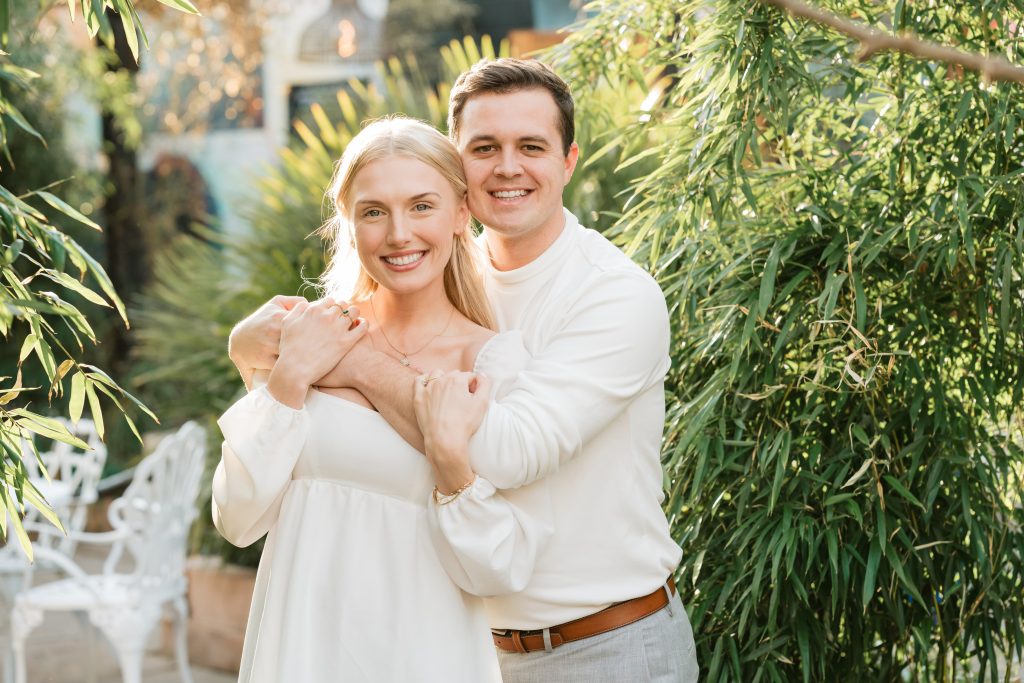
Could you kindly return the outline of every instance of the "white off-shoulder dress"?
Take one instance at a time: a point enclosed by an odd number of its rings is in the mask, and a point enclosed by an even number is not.
[[[449,524],[437,524],[449,512],[431,502],[432,472],[425,457],[405,442],[379,413],[337,397],[311,389],[301,411],[279,404],[262,385],[233,405],[219,420],[225,438],[213,485],[213,513],[216,526],[230,542],[245,547],[269,532],[259,567],[247,629],[239,680],[243,683],[411,682],[484,683],[501,679],[482,601],[460,589],[443,569],[472,566],[484,592],[515,590],[525,582],[546,531],[507,505],[488,482],[478,478],[463,503],[452,507]],[[518,332],[496,334],[481,350],[474,369],[491,377],[494,396],[502,396],[529,358]],[[449,526],[471,508],[477,508],[478,523],[495,520],[490,533],[476,542],[459,541],[470,550],[462,557],[448,545],[438,527]]]

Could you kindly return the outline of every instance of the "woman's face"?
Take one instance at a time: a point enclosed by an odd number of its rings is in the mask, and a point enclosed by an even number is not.
[[[454,237],[465,229],[469,219],[468,208],[464,197],[459,197],[449,182],[431,165],[411,157],[395,156],[369,162],[354,177],[351,190],[351,204],[355,246],[364,269],[380,286],[397,293],[417,292],[433,284],[442,282],[443,273],[452,253]]]

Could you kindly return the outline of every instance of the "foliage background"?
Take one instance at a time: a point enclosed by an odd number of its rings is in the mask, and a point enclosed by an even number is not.
[[[23,189],[18,184],[34,179],[30,173],[17,177],[5,175],[0,195],[0,332],[8,349],[11,341],[17,342],[18,357],[5,356],[0,380],[0,502],[6,510],[0,516],[0,532],[6,538],[11,527],[31,561],[33,550],[21,522],[29,504],[58,527],[60,523],[27,477],[21,445],[37,435],[89,448],[62,424],[48,417],[55,400],[74,423],[85,412],[86,402],[100,436],[104,434],[102,401],[111,403],[121,415],[129,402],[151,417],[148,410],[98,366],[83,361],[86,345],[95,345],[99,337],[80,307],[85,302],[113,309],[127,326],[125,308],[102,264],[60,227],[65,218],[100,232],[100,227],[52,191],[53,185]],[[13,137],[15,129],[45,145],[45,139],[22,110],[34,112],[37,73],[23,66],[21,49],[29,63],[37,49],[30,38],[11,39],[16,32],[29,37],[36,13],[8,1],[0,4],[0,168],[12,168],[25,139]],[[146,39],[132,0],[118,0],[108,5],[84,0],[80,3],[68,2],[68,10],[79,14],[89,37],[110,46],[113,38],[112,22],[124,27],[134,58]],[[179,10],[196,13],[189,0],[161,0]],[[138,437],[134,422],[125,414],[125,422]],[[43,371],[38,384],[26,382],[38,376],[37,370]],[[39,15],[50,6],[39,5]]]
[[[708,680],[954,680],[969,660],[975,676],[997,678],[997,652],[1007,657],[1021,647],[1021,397],[1024,390],[1024,213],[1022,207],[1024,88],[982,83],[976,75],[888,53],[858,65],[846,41],[753,2],[718,2],[710,13],[701,2],[652,2],[600,4],[601,16],[571,37],[560,56],[582,99],[616,78],[651,84],[657,102],[608,140],[647,141],[643,152],[661,160],[656,171],[639,180],[612,234],[659,277],[676,320],[665,456],[670,483],[667,510],[685,553],[681,575],[692,588],[688,602]],[[981,53],[996,52],[1019,63],[1024,55],[1020,2],[914,3],[824,2],[837,13]]]
[[[847,41],[749,0],[721,0],[712,11],[696,0],[593,3],[597,15],[548,56],[576,89],[584,163],[567,194],[567,205],[592,226],[603,230],[655,274],[665,291],[675,323],[665,446],[667,511],[685,555],[680,573],[707,681],[955,680],[967,674],[997,680],[999,658],[1020,654],[1022,617],[1021,400],[1024,389],[1024,213],[1022,207],[1024,88],[983,83],[974,75],[893,54],[856,64]],[[344,120],[318,122],[259,185],[250,236],[235,241],[182,238],[158,265],[155,282],[138,308],[140,383],[166,414],[222,411],[241,387],[222,349],[231,325],[275,293],[316,293],[302,284],[322,269],[323,247],[309,236],[322,220],[322,195],[334,161],[363,119],[397,110],[441,124],[449,79],[478,56],[474,45],[455,43],[444,53],[445,79],[434,88],[409,59],[382,65],[382,89],[360,88],[338,97]],[[1024,60],[1020,0],[929,5],[845,0],[822,3],[837,13],[973,50]]]

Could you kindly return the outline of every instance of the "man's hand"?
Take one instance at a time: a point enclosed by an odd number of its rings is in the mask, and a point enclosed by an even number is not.
[[[279,356],[268,381],[268,390],[281,402],[294,408],[302,408],[307,389],[337,364],[366,333],[367,322],[358,316],[358,307],[326,298],[310,304],[299,302],[287,313],[281,323]]]
[[[377,353],[373,347],[368,334],[359,338],[353,347],[342,357],[338,363],[315,382],[316,386],[332,388],[351,388],[362,390],[356,378],[357,372],[364,370],[370,356]]]
[[[454,491],[473,478],[474,473],[469,463],[469,441],[480,425],[488,409],[490,394],[490,382],[485,376],[466,372],[441,373],[436,371],[417,379],[414,392],[414,411],[424,438],[425,452],[434,469],[436,484],[442,493]]]
[[[229,357],[239,370],[247,387],[251,388],[251,378],[254,370],[271,370],[277,361],[282,322],[287,313],[300,303],[307,304],[307,300],[302,297],[277,295],[235,326],[229,337],[228,348]]]

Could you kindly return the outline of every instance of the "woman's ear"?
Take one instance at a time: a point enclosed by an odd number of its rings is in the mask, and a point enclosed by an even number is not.
[[[460,202],[456,215],[456,228],[454,232],[454,236],[462,236],[469,228],[471,216],[468,206],[466,195],[464,194],[460,201]]]

